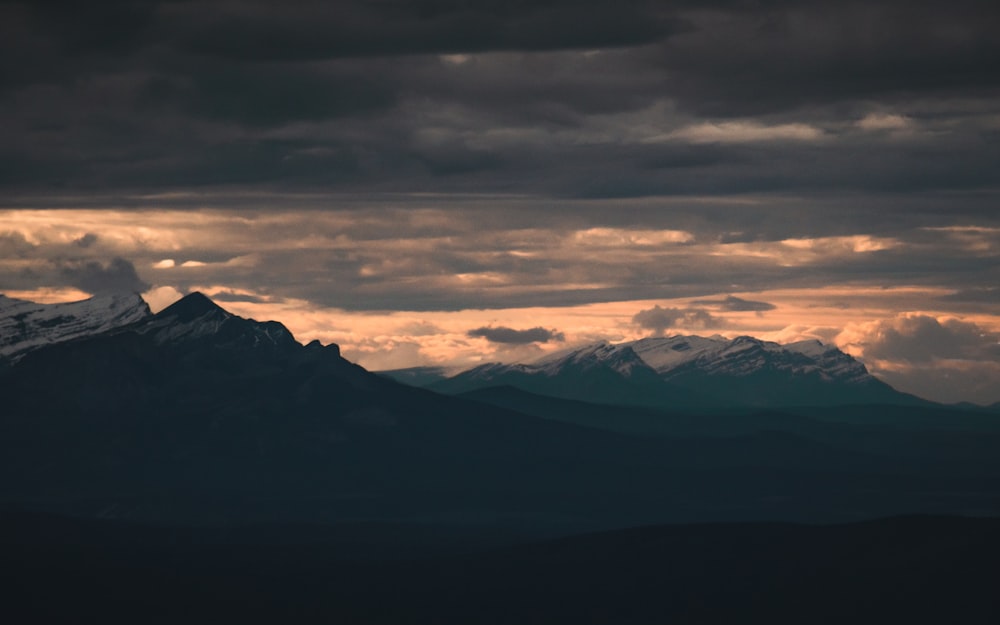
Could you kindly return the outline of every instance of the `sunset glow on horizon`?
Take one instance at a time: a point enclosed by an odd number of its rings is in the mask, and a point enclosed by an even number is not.
[[[338,343],[346,357],[374,371],[427,365],[457,370],[486,362],[529,361],[550,352],[597,341],[622,342],[647,336],[681,334],[751,336],[784,343],[813,338],[839,347],[866,362],[872,372],[905,391],[944,401],[997,401],[1000,369],[996,360],[1000,323],[989,304],[961,297],[966,292],[945,273],[922,284],[885,284],[878,265],[891,267],[927,257],[962,259],[990,258],[996,253],[1000,230],[975,226],[915,229],[892,236],[846,235],[731,242],[712,230],[589,225],[578,223],[566,230],[556,224],[478,230],[475,212],[421,208],[368,208],[362,214],[315,211],[156,210],[139,213],[115,210],[26,210],[2,212],[6,241],[17,245],[17,253],[0,258],[4,276],[26,276],[7,296],[49,303],[82,299],[102,288],[141,290],[154,313],[191,291],[202,291],[236,315],[283,322],[301,342]],[[965,352],[941,345],[915,361],[906,351],[927,332],[953,337]],[[969,384],[933,384],[933,377],[942,371],[962,371]],[[486,329],[537,330],[497,342]],[[768,276],[766,282],[735,282],[755,274]],[[110,266],[106,258],[128,258],[125,264]],[[886,332],[894,333],[895,343],[886,351]],[[803,268],[827,284],[803,278]]]

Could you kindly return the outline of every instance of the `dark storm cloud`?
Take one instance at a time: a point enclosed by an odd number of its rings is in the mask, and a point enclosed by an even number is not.
[[[37,246],[28,241],[26,237],[20,232],[0,232],[0,258],[24,258],[30,256],[35,250]]]
[[[653,331],[655,336],[662,336],[667,330],[681,328],[702,330],[716,327],[721,324],[721,319],[712,315],[707,310],[696,308],[679,309],[655,305],[653,308],[642,310],[635,314],[632,319],[632,323],[644,329]]]
[[[673,86],[684,108],[709,116],[735,117],[787,111],[793,108],[866,99],[905,102],[908,94],[939,94],[973,90],[995,91],[998,82],[995,68],[1000,60],[1000,44],[992,34],[1000,23],[1000,13],[993,2],[973,0],[950,3],[884,1],[876,2],[784,2],[737,5],[700,13],[690,36],[668,42],[657,54],[656,62],[674,77]]]
[[[777,307],[769,302],[748,300],[730,295],[721,300],[697,300],[690,302],[694,305],[711,307],[720,310],[732,312],[761,312],[773,310]]]
[[[539,327],[521,330],[500,326],[494,327],[482,327],[467,331],[467,335],[471,338],[484,338],[490,342],[504,344],[524,345],[532,343],[546,343],[552,341],[560,342],[565,340],[563,333]]]
[[[0,6],[0,92],[7,88],[31,83],[73,79],[81,73],[99,72],[119,65],[149,43],[148,28],[153,24],[158,3],[132,0],[103,0],[81,3],[70,0],[32,0],[23,2],[5,1]]]
[[[92,246],[97,242],[98,238],[97,234],[91,233],[86,233],[73,241],[73,243],[77,246],[84,249],[88,248]]]
[[[981,2],[928,3],[712,2],[351,2],[347,3],[120,2],[18,2],[0,4],[0,117],[0,185],[28,201],[39,194],[161,191],[238,185],[275,191],[517,193],[574,198],[610,198],[775,192],[889,194],[990,188],[1000,153],[995,124],[998,80],[997,10]],[[742,130],[723,127],[718,142],[708,130],[721,119],[738,119]]]
[[[200,53],[249,60],[299,61],[341,57],[441,53],[461,53],[500,50],[544,50],[635,45],[657,41],[683,28],[683,23],[656,10],[656,3],[587,1],[507,2],[499,0],[419,1],[300,3],[301,11],[288,11],[285,5],[269,2],[177,4],[169,7],[169,17],[177,23],[195,23],[180,39],[182,45]]]
[[[308,121],[350,116],[366,116],[393,106],[396,95],[384,82],[351,68],[337,67],[318,68],[274,65],[247,66],[215,63],[199,69],[188,76],[161,77],[148,81],[141,96],[152,111],[174,108],[197,117],[234,122],[251,126],[272,126],[291,121]]]
[[[92,294],[127,292],[141,293],[151,287],[139,277],[134,266],[129,260],[118,257],[105,264],[94,261],[66,261],[61,264],[60,273],[65,283]]]

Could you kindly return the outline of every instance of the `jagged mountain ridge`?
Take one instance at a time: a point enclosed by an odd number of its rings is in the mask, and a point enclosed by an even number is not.
[[[767,406],[827,405],[873,403],[921,403],[918,398],[896,391],[870,374],[862,363],[835,347],[811,340],[783,345],[746,336],[727,339],[723,337],[675,336],[662,338],[647,338],[619,344],[599,343],[555,353],[535,362],[510,364],[490,363],[463,372],[447,380],[433,383],[428,387],[445,392],[461,393],[492,386],[508,385],[532,392],[565,398],[592,401],[597,394],[580,372],[602,369],[607,377],[618,376],[620,385],[615,399],[605,398],[599,401],[672,407],[687,406],[712,407],[722,405]]]
[[[732,403],[761,406],[881,403],[912,403],[920,401],[913,397],[896,391],[870,374],[862,363],[835,347],[815,340],[801,341],[784,345],[747,336],[740,336],[733,339],[676,336],[667,338],[648,338],[633,342],[629,345],[666,380],[698,392],[724,395]]]
[[[676,336],[667,338],[647,338],[625,344],[632,348],[643,360],[662,375],[674,376],[686,368],[695,368],[709,375],[729,375],[738,377],[752,374],[763,369],[779,370],[798,375],[816,374],[825,380],[859,383],[870,377],[864,365],[834,346],[826,345],[817,340],[801,341],[784,345],[747,336],[740,336],[730,340],[723,337]]]
[[[122,293],[98,295],[82,301],[52,304],[44,304],[11,298],[0,294],[0,361],[16,362],[27,353],[44,346],[104,332],[143,320],[151,316],[150,308],[139,294]]]
[[[707,399],[694,396],[691,392],[665,381],[628,346],[613,345],[602,342],[554,354],[530,364],[513,364],[491,363],[481,365],[445,380],[430,384],[427,388],[446,393],[457,394],[493,386],[510,386],[545,395],[608,404],[685,407],[693,405],[709,403]]]
[[[200,342],[208,338],[216,349],[244,350],[249,349],[255,350],[255,357],[265,354],[274,355],[295,351],[301,345],[284,325],[276,321],[259,321],[243,318],[226,311],[200,292],[194,292],[162,310],[146,322],[135,327],[135,332],[150,337],[157,345],[172,345],[175,349],[187,344],[201,347]],[[339,356],[339,346],[332,345],[325,349],[330,353]],[[316,342],[309,347],[318,348],[320,343]]]

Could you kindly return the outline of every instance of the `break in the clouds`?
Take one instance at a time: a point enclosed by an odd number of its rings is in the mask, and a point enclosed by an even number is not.
[[[535,343],[546,343],[552,341],[560,342],[565,340],[565,335],[559,331],[538,327],[520,330],[501,326],[492,327],[488,326],[471,329],[465,334],[472,338],[483,338],[493,343],[520,345]]]

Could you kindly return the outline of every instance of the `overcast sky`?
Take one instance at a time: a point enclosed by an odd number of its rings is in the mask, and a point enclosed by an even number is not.
[[[1000,401],[1000,12],[993,2],[602,1],[392,0],[281,3],[246,1],[0,2],[0,292],[50,302],[121,289],[143,292],[155,309],[196,288],[237,313],[284,321],[299,338],[338,342],[346,355],[371,368],[523,359],[580,342],[684,333],[760,336],[780,341],[811,337],[842,346],[896,387],[938,400]]]

